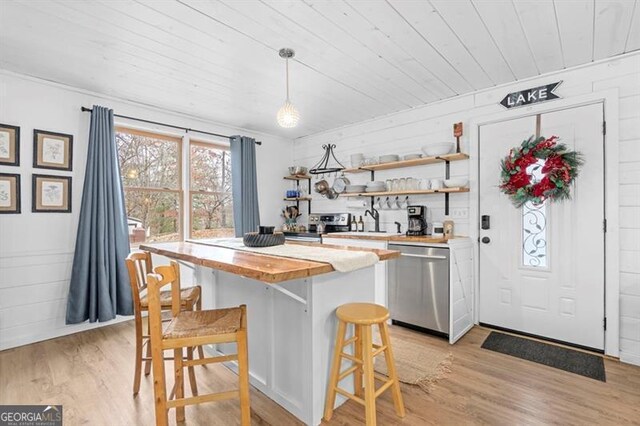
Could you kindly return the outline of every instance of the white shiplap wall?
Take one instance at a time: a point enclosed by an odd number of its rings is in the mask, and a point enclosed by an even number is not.
[[[502,111],[498,103],[506,93],[555,81],[564,80],[557,92],[563,99],[616,87],[619,91],[619,104],[620,252],[620,348],[622,360],[640,365],[640,54],[631,54],[619,58],[563,71],[451,99],[315,135],[297,139],[294,144],[294,157],[296,164],[311,166],[320,157],[322,144],[332,142],[337,144],[337,156],[347,166],[350,154],[360,152],[371,156],[390,153],[405,154],[420,151],[420,147],[427,141],[452,140],[452,123],[460,121],[468,125],[471,119]],[[468,220],[470,198],[468,194],[451,194],[451,212],[456,224],[456,233],[468,236],[470,224]],[[383,180],[389,177],[443,177],[444,165],[430,165],[376,173],[376,180]],[[363,207],[351,207],[354,202],[342,197],[333,202],[314,195],[313,212],[348,211],[359,215],[364,213]],[[410,197],[413,204],[425,204],[433,210],[433,219],[442,219],[444,214],[444,195]],[[393,221],[400,221],[406,230],[406,215],[404,211],[382,210],[381,215],[382,229],[394,230]],[[468,161],[451,163],[451,176],[468,176],[469,170]],[[368,181],[368,173],[348,177],[358,183]],[[468,146],[466,135],[463,139],[463,151]],[[369,228],[372,222],[367,218]]]
[[[257,148],[261,218],[264,223],[278,223],[284,184],[281,177],[289,164],[291,140],[196,120],[187,116],[171,114],[160,110],[100,96],[26,77],[0,71],[0,123],[21,126],[21,167],[0,167],[0,173],[21,173],[22,213],[17,215],[0,215],[0,350],[79,331],[104,324],[84,324],[68,326],[64,324],[66,305],[83,184],[90,114],[79,111],[81,107],[97,104],[113,108],[116,113],[225,134],[242,134],[255,137],[264,143]],[[32,168],[32,137],[34,128],[74,134],[73,172],[62,172]],[[71,214],[31,213],[31,177],[33,173],[73,176],[73,210]]]

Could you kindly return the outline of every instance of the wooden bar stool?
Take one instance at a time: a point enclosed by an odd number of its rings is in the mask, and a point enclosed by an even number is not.
[[[148,299],[146,294],[147,284],[147,274],[153,272],[151,253],[144,251],[131,253],[126,260],[133,298],[136,336],[136,352],[133,391],[134,397],[138,394],[140,386],[142,363],[145,362],[145,375],[149,375],[151,371],[151,346],[149,342],[149,325],[147,321],[147,334],[143,333],[143,320],[142,313],[148,310]],[[202,310],[201,289],[200,285],[181,289],[180,296],[181,310]],[[163,310],[171,310],[172,302],[170,291],[162,291],[160,295],[161,306]],[[200,359],[205,358],[203,349],[200,345],[197,349]],[[143,356],[143,349],[146,344],[146,356]],[[191,382],[192,389],[196,389],[195,382]],[[192,351],[190,347],[187,356],[192,356]]]
[[[157,426],[166,426],[168,422],[168,410],[176,407],[176,422],[185,421],[185,406],[190,405],[236,398],[240,398],[241,424],[246,426],[250,424],[249,380],[248,361],[246,305],[242,305],[238,307],[210,310],[185,311],[180,309],[179,295],[180,291],[180,271],[177,262],[172,261],[170,265],[156,267],[153,274],[147,276],[148,289],[150,334],[154,383],[155,416]],[[184,368],[213,363],[226,362],[237,360],[239,376],[239,389],[237,390],[185,397],[184,386]],[[192,348],[203,344],[237,343],[237,354],[211,357],[196,360],[183,358],[183,348]],[[175,398],[167,397],[163,354],[165,350],[173,350],[175,382],[174,386]],[[159,289],[171,283],[172,309],[172,319],[164,331],[162,327],[162,307]]]
[[[405,410],[397,375],[386,321],[389,319],[389,312],[384,306],[368,303],[350,303],[338,307],[336,314],[339,322],[325,406],[324,420],[329,421],[333,415],[336,392],[365,406],[366,420],[366,425],[371,426],[376,425],[376,410],[375,399],[388,389],[392,388],[394,405],[397,415],[401,417],[405,417]],[[374,372],[374,357],[384,352],[389,378]],[[350,374],[354,374],[354,395],[339,387],[339,382]],[[372,325],[378,324],[382,345],[373,344],[372,336]],[[342,357],[354,363],[347,370],[341,371]],[[347,324],[354,324],[354,336],[346,340]],[[344,354],[344,346],[353,345],[354,355]],[[377,390],[375,387],[375,378],[384,383]]]

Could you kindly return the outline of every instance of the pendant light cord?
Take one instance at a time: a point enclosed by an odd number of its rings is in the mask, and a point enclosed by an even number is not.
[[[289,102],[289,73],[288,58],[286,58],[286,101]]]

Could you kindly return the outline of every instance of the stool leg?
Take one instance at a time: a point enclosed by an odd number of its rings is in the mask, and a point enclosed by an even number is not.
[[[149,375],[151,371],[151,359],[150,361],[152,351],[150,338],[147,344],[146,355],[147,361],[145,361],[145,376]],[[150,335],[150,328],[149,319],[147,316],[147,334]]]
[[[354,373],[354,395],[362,398],[364,390],[363,387],[363,371],[362,364],[356,364],[357,368]],[[354,343],[354,356],[358,359],[362,360],[363,356],[362,333],[360,325],[354,324],[354,336],[356,337],[356,341]]]
[[[389,379],[394,381],[393,385],[391,386],[393,399],[396,412],[398,416],[403,417],[405,416],[405,409],[401,392],[399,381],[396,370],[394,357],[393,357],[391,345],[389,337],[388,328],[386,322],[379,323],[379,328],[381,336],[382,344],[386,346],[384,353],[388,371]]]
[[[134,376],[133,393],[134,397],[138,394],[140,387],[142,360],[143,342],[142,319],[137,310],[135,320],[135,333],[136,343],[135,366]]]
[[[168,426],[168,411],[167,406],[166,383],[165,370],[163,349],[154,347],[152,360],[153,368],[153,373],[155,409],[156,426]],[[148,344],[150,347],[150,342]]]
[[[176,400],[184,398],[184,386],[183,363],[183,348],[179,348],[174,350],[174,360],[175,382],[175,398]],[[180,422],[185,420],[185,409],[184,405],[182,406],[176,406],[176,422]]]
[[[364,378],[365,412],[367,426],[376,426],[375,385],[372,345],[373,345],[372,336],[372,330],[370,325],[362,326],[362,343]]]
[[[201,311],[202,309],[202,292],[200,292],[200,295],[196,303],[195,308],[196,311]],[[203,359],[205,358],[203,348],[202,346],[198,346],[197,349],[199,358]],[[206,368],[206,364],[202,364],[202,367]]]
[[[189,379],[191,390],[191,392],[193,396],[197,396],[198,395],[197,384],[195,374],[195,370],[193,366],[188,366],[188,371]],[[187,359],[190,361],[194,359],[193,354],[193,347],[188,347],[187,350]]]
[[[240,404],[241,412],[241,426],[249,426],[251,422],[249,386],[249,375],[247,333],[246,329],[238,331],[237,336],[238,365],[239,377]]]
[[[346,323],[338,319],[338,326],[334,350],[332,365],[329,380],[325,404],[324,420],[328,421],[332,418],[335,402],[336,392],[336,388],[338,385],[338,378],[340,373],[341,361],[341,353],[343,349],[344,340],[346,329]]]

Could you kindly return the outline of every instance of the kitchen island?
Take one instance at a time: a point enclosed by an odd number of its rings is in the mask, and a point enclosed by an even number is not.
[[[321,424],[337,324],[334,310],[346,302],[374,302],[375,265],[348,272],[338,272],[328,263],[261,254],[216,246],[215,240],[141,245],[140,249],[177,260],[193,268],[194,280],[202,286],[203,310],[246,304],[248,313],[249,365],[251,384],[308,425]],[[375,253],[381,262],[398,257],[399,253],[394,251],[305,243],[286,243]],[[221,355],[235,352],[235,345],[219,345],[207,349]],[[348,377],[340,383],[345,390],[353,391],[352,377]],[[336,400],[336,407],[346,400],[341,397]],[[235,363],[226,365],[235,371]]]

